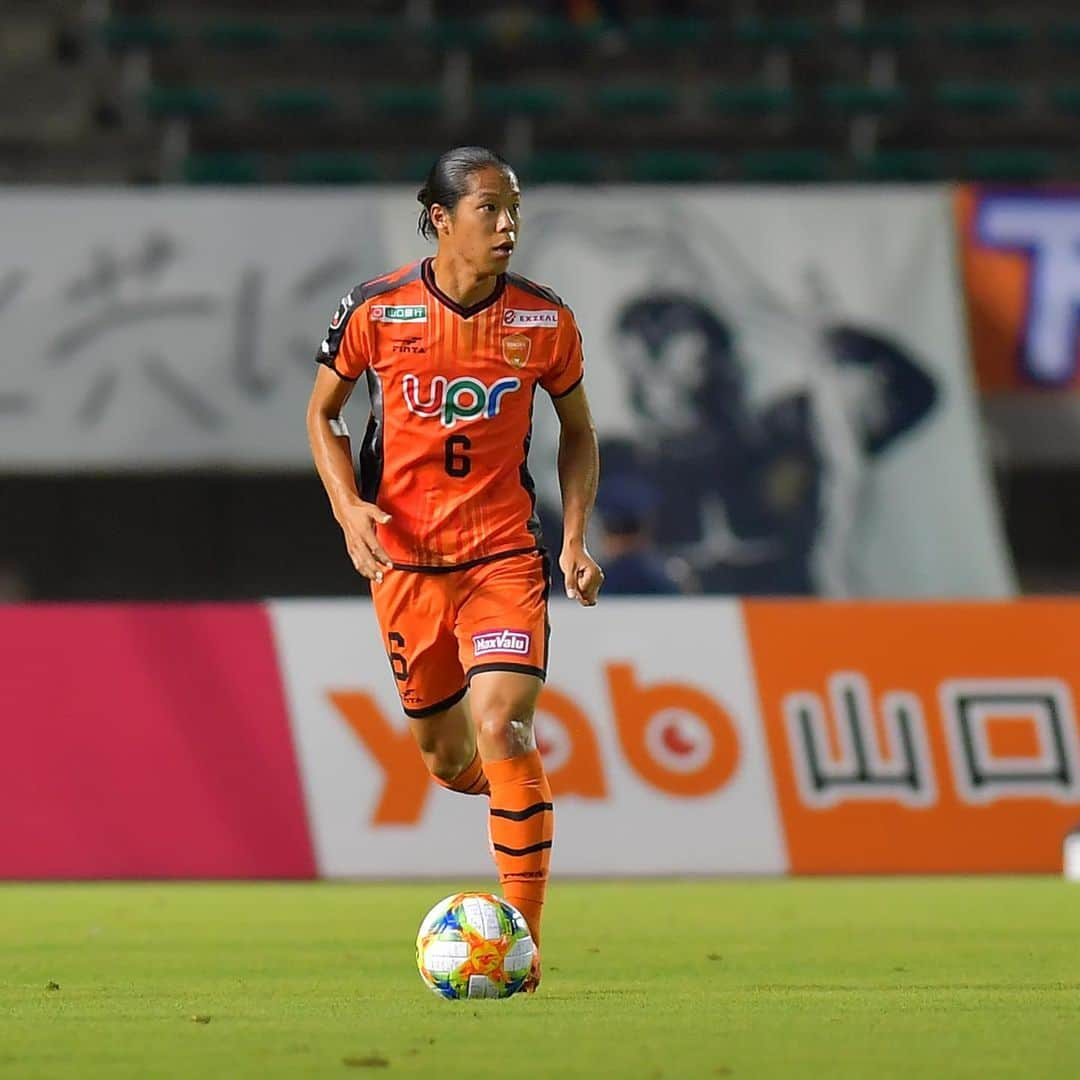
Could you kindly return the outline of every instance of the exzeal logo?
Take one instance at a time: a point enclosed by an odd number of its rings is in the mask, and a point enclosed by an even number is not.
[[[410,373],[403,376],[403,395],[410,412],[423,417],[439,417],[443,427],[451,428],[460,420],[491,419],[499,414],[503,398],[521,387],[521,379],[514,377],[506,377],[497,380],[490,386],[473,377],[465,376],[449,380],[440,374],[431,378],[425,390],[421,387],[421,377]]]

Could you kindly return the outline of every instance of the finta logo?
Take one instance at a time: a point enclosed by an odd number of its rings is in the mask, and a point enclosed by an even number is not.
[[[427,305],[393,306],[373,305],[370,310],[370,319],[376,321],[403,323],[422,323],[427,322]]]
[[[494,653],[507,653],[522,656],[528,656],[531,644],[531,635],[527,632],[503,629],[473,635],[474,654],[478,657]]]
[[[489,387],[474,377],[460,377],[449,381],[442,374],[432,377],[425,393],[421,389],[420,377],[410,373],[403,377],[403,394],[409,411],[423,417],[439,417],[443,426],[452,428],[458,420],[491,419],[499,414],[504,395],[515,392],[521,387],[521,380],[515,377],[501,378]]]
[[[541,327],[557,327],[559,322],[559,313],[557,309],[526,310],[522,309],[508,309],[504,312],[503,321],[504,326],[516,328]]]

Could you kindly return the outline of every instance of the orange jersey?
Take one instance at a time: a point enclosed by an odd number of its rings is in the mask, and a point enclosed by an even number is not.
[[[396,566],[402,569],[439,569],[469,565],[508,553],[534,550],[541,545],[532,481],[527,468],[534,394],[538,385],[555,398],[571,392],[582,379],[581,340],[572,312],[553,292],[510,272],[500,276],[492,296],[469,308],[462,308],[437,288],[429,258],[357,286],[342,300],[316,358],[347,381],[366,377],[372,407],[360,454],[360,495],[391,515],[392,520],[379,528],[379,538]]]

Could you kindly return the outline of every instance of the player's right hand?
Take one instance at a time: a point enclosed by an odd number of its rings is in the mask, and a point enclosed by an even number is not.
[[[383,580],[383,567],[392,567],[392,561],[378,540],[376,534],[377,526],[389,522],[391,517],[374,504],[358,501],[341,508],[336,516],[345,536],[347,550],[356,570],[370,580],[379,583]]]

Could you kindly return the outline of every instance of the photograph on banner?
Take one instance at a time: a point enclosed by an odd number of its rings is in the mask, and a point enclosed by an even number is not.
[[[784,873],[787,863],[768,757],[738,603],[724,600],[693,600],[693,624],[708,631],[688,634],[687,600],[623,601],[586,612],[566,604],[554,609],[550,675],[536,706],[536,734],[557,806],[553,868],[557,873],[584,875],[687,873]],[[432,783],[401,710],[371,605],[364,601],[277,601],[270,607],[319,873],[323,877],[486,875],[494,871],[483,839],[487,800],[463,798]]]
[[[972,358],[986,418],[995,436],[994,447],[998,456],[1019,464],[1073,463],[1080,459],[1080,233],[1080,191],[1073,189],[1026,189],[965,186],[956,191],[955,202]]]

